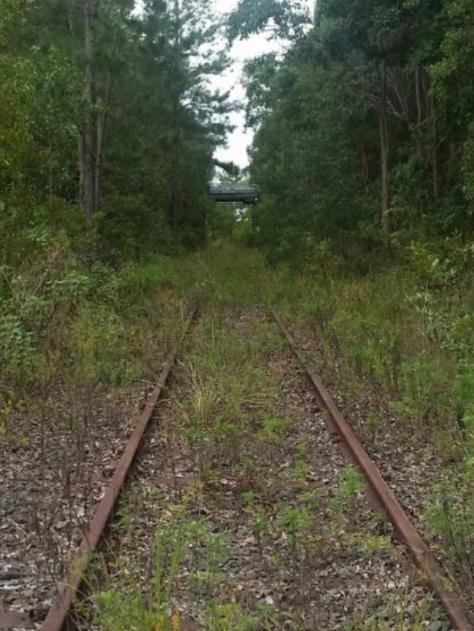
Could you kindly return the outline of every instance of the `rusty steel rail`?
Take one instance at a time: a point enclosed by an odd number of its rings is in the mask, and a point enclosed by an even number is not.
[[[77,557],[72,564],[69,576],[61,586],[58,594],[46,618],[39,631],[71,631],[76,628],[72,616],[72,609],[83,584],[84,570],[86,569],[92,553],[96,548],[103,535],[111,517],[123,485],[127,477],[138,451],[143,437],[175,363],[181,342],[189,328],[197,312],[197,308],[193,308],[186,321],[181,339],[175,343],[161,372],[157,385],[148,399],[116,469],[109,485],[90,523],[79,548]]]
[[[448,587],[451,582],[436,560],[433,554],[399,503],[382,476],[377,466],[367,453],[353,431],[347,423],[320,379],[307,365],[307,359],[299,349],[293,337],[280,317],[274,309],[270,308],[273,317],[302,366],[317,395],[320,404],[328,413],[330,420],[328,427],[330,431],[335,429],[342,441],[342,446],[353,462],[362,472],[370,491],[389,518],[399,536],[406,545],[433,592],[438,597],[455,629],[459,631],[473,631],[474,628],[470,614],[460,595]]]

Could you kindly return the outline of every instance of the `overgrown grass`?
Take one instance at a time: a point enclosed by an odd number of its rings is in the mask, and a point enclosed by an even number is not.
[[[173,260],[161,257],[146,265],[129,267],[117,271],[99,263],[87,266],[72,258],[64,251],[54,250],[43,254],[42,264],[17,270],[6,268],[1,269],[0,338],[0,361],[3,367],[0,382],[0,424],[6,426],[10,412],[23,402],[30,403],[31,393],[40,400],[58,383],[67,389],[68,384],[90,383],[98,390],[129,388],[139,380],[152,377],[152,370],[171,341],[175,339],[186,307],[184,297],[175,280]]]
[[[139,631],[187,628],[180,616],[180,596],[199,604],[192,609],[203,628],[218,631],[281,628],[281,613],[270,605],[259,609],[250,603],[248,608],[225,599],[233,589],[222,568],[229,557],[232,540],[217,529],[212,519],[198,514],[209,515],[209,489],[217,489],[222,480],[238,484],[235,497],[260,556],[269,564],[293,572],[295,584],[302,585],[297,602],[304,608],[309,597],[304,587],[322,548],[330,547],[333,541],[373,554],[384,554],[391,543],[379,534],[378,518],[370,525],[371,535],[351,532],[351,516],[358,510],[363,483],[353,468],[342,469],[333,489],[306,487],[310,465],[309,442],[290,438],[297,430],[295,419],[282,414],[278,380],[263,369],[285,344],[274,324],[258,311],[270,301],[294,314],[302,308],[305,324],[311,321],[311,311],[305,312],[304,289],[318,279],[297,278],[287,270],[268,270],[257,252],[224,245],[178,261],[174,269],[174,284],[183,294],[191,294],[205,305],[201,316],[184,346],[184,363],[179,373],[179,395],[170,405],[173,412],[165,414],[159,423],[170,453],[172,473],[184,453],[195,466],[195,482],[172,503],[163,495],[156,498],[155,554],[147,580],[143,580],[143,567],[131,567],[127,558],[122,563],[120,549],[112,551],[111,570],[98,575],[92,589],[96,625],[103,630],[121,629],[121,619],[131,619]],[[385,616],[400,631],[406,627],[406,608],[394,604],[394,610],[384,611],[373,622],[374,630]],[[141,510],[132,503],[125,504],[127,516],[120,526],[134,533],[133,515]],[[364,608],[355,614],[352,629],[363,629]],[[275,499],[285,487],[293,491],[283,499]],[[268,549],[281,541],[287,542],[271,555]],[[280,471],[275,463],[287,462]],[[419,611],[420,625],[425,611]]]
[[[287,268],[269,269],[259,252],[227,244],[177,259],[161,257],[144,265],[136,265],[117,271],[100,264],[86,266],[58,248],[43,253],[42,264],[15,270],[1,268],[0,341],[0,435],[8,437],[8,423],[13,414],[42,407],[57,382],[74,392],[81,383],[87,390],[127,388],[156,374],[162,353],[176,337],[189,301],[212,307],[212,313],[198,324],[198,343],[190,354],[189,378],[194,395],[181,409],[186,435],[199,460],[203,477],[211,476],[216,463],[228,465],[235,472],[253,473],[252,449],[278,450],[287,430],[288,419],[281,419],[271,405],[276,385],[255,369],[280,342],[269,324],[247,339],[225,328],[226,315],[271,302],[302,326],[312,328],[318,341],[319,367],[341,392],[365,399],[367,438],[373,441],[383,429],[388,409],[402,431],[432,445],[445,465],[425,519],[429,528],[439,536],[448,559],[467,590],[474,594],[473,568],[474,562],[474,320],[473,249],[456,243],[415,244],[396,261],[366,266],[363,272],[349,268],[326,250],[304,274]],[[293,461],[289,476],[298,481],[305,474],[304,445]],[[260,536],[266,515],[256,515],[255,530]],[[234,612],[215,611],[212,616],[232,619]]]
[[[463,586],[474,598],[473,549],[474,517],[474,373],[473,369],[474,341],[472,314],[474,305],[472,248],[455,242],[412,244],[398,259],[369,265],[362,274],[330,254],[319,270],[296,276],[280,306],[303,327],[310,327],[318,342],[317,367],[338,392],[360,401],[366,421],[367,440],[372,441],[387,430],[386,422],[396,418],[395,430],[408,441],[416,434],[418,444],[429,443],[443,464],[442,477],[433,492],[433,502],[425,516],[426,525],[441,538],[445,553]]]
[[[394,258],[382,261],[372,256],[354,266],[331,253],[330,248],[324,248],[304,271],[282,266],[277,269],[267,268],[258,252],[228,246],[208,250],[205,259],[206,268],[212,271],[202,292],[225,306],[273,303],[302,327],[308,327],[315,333],[318,344],[317,364],[325,379],[341,392],[362,402],[368,441],[386,432],[386,423],[395,417],[400,436],[416,435],[418,444],[429,443],[443,464],[442,479],[433,491],[433,501],[425,517],[426,524],[442,541],[445,552],[464,587],[474,596],[473,564],[474,502],[474,330],[474,259],[472,246],[453,241],[414,243]]]

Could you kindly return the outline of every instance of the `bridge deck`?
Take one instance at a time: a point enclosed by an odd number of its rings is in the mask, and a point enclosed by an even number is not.
[[[217,202],[241,202],[247,204],[254,204],[258,202],[260,198],[260,192],[256,187],[252,186],[245,187],[239,186],[210,186],[209,193],[210,197]]]

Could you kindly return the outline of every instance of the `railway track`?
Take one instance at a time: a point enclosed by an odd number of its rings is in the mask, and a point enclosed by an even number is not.
[[[400,538],[421,570],[424,578],[444,609],[451,622],[452,628],[467,631],[473,629],[467,607],[460,596],[448,587],[450,582],[383,479],[375,464],[371,460],[345,421],[319,379],[311,370],[305,368],[306,375],[313,390],[319,407],[326,412],[327,427],[331,440],[329,446],[324,443],[321,453],[317,456],[335,458],[330,462],[324,475],[329,478],[331,469],[341,466],[337,457],[333,455],[334,449],[342,448],[345,457],[359,469],[365,479],[369,496],[373,505],[383,510]],[[81,595],[88,563],[92,554],[100,544],[114,511],[143,438],[176,360],[179,347],[177,343],[166,361],[156,387],[149,398],[106,491],[88,527],[69,575],[59,589],[58,594],[41,627],[41,631],[63,631],[78,628],[74,616],[74,604]],[[300,367],[306,365],[306,358],[302,355],[288,329],[276,312],[272,311],[272,316],[292,350]],[[238,492],[238,484],[230,475],[218,483],[225,486],[225,491],[219,490],[226,502]],[[15,624],[22,624],[18,614],[12,612],[0,614],[0,629],[15,628]],[[270,483],[263,489],[255,485],[251,487],[257,495],[267,496],[275,492]],[[322,423],[318,417],[316,425],[310,423],[304,431],[321,431]],[[196,313],[194,309],[185,323],[185,333],[189,330]],[[185,480],[187,470],[176,478],[175,464],[173,464],[173,479]],[[226,515],[215,525],[216,529],[226,523]],[[187,626],[176,628],[204,628]],[[267,601],[272,603],[272,598],[267,595]],[[210,514],[211,510],[205,509],[206,514]],[[240,576],[236,568],[235,577]],[[232,529],[232,521],[227,526]]]
[[[86,568],[88,560],[95,550],[103,536],[121,492],[141,444],[144,435],[168,380],[179,351],[179,342],[177,342],[171,351],[167,361],[163,368],[157,384],[146,404],[109,485],[96,511],[79,549],[78,554],[78,562],[73,568],[59,592],[41,628],[42,631],[60,631],[74,627],[74,622],[71,617],[73,605],[83,583],[83,574]],[[197,310],[193,308],[185,323],[183,336],[188,332]]]
[[[347,456],[364,475],[372,501],[383,510],[401,539],[407,547],[416,564],[422,572],[433,591],[439,599],[455,629],[464,630],[473,629],[467,607],[459,595],[447,587],[451,582],[437,562],[434,556],[405,512],[383,477],[377,466],[369,456],[344,418],[318,376],[307,365],[304,370],[322,408],[326,410],[328,417],[328,428],[331,433],[338,436],[341,441],[341,446]],[[272,310],[272,315],[302,366],[306,365],[305,357],[299,350],[295,340],[276,311]]]
[[[147,399],[143,410],[136,423],[121,457],[88,526],[85,531],[77,552],[71,565],[69,575],[65,577],[64,584],[57,584],[57,594],[42,624],[40,629],[66,629],[75,628],[72,616],[73,605],[83,585],[83,575],[89,560],[104,534],[115,506],[135,459],[145,432],[152,418],[156,405],[161,397],[177,357],[182,339],[188,331],[197,312],[197,308],[193,308],[185,322],[183,335],[173,346],[163,366],[156,385]],[[13,610],[0,610],[0,629],[38,628],[38,621],[43,617],[44,611],[41,606],[24,612]],[[6,580],[18,578],[13,575],[5,576]]]

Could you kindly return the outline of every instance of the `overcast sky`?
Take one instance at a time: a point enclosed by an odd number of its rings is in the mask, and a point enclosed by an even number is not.
[[[245,100],[245,91],[241,82],[243,68],[245,61],[262,54],[276,50],[281,45],[274,42],[268,42],[263,34],[244,41],[236,41],[231,49],[232,66],[224,76],[214,78],[213,85],[224,90],[231,89],[231,95],[234,100],[241,101]],[[250,130],[245,130],[245,112],[234,112],[231,117],[232,124],[236,126],[235,131],[228,136],[228,148],[217,149],[216,156],[221,161],[232,161],[242,167],[248,165],[247,149],[251,143],[253,134]],[[213,0],[217,11],[221,13],[227,13],[233,10],[238,4],[238,0]],[[305,0],[311,9],[314,5],[314,0]]]
[[[282,44],[267,41],[264,34],[254,36],[244,41],[236,41],[230,50],[232,64],[228,71],[223,75],[213,78],[211,83],[214,88],[218,88],[224,91],[230,90],[232,100],[241,102],[245,100],[245,90],[241,82],[243,67],[246,61],[252,58],[281,48]],[[216,157],[222,161],[233,161],[241,167],[248,166],[247,149],[252,141],[253,133],[245,128],[245,112],[237,111],[231,114],[231,122],[236,128],[229,136],[226,148],[219,148],[216,153]],[[210,0],[214,3],[217,13],[224,14],[231,12],[238,4],[238,0]],[[314,6],[314,0],[305,0],[311,11]],[[142,4],[141,0],[136,0],[136,7],[139,12]]]

